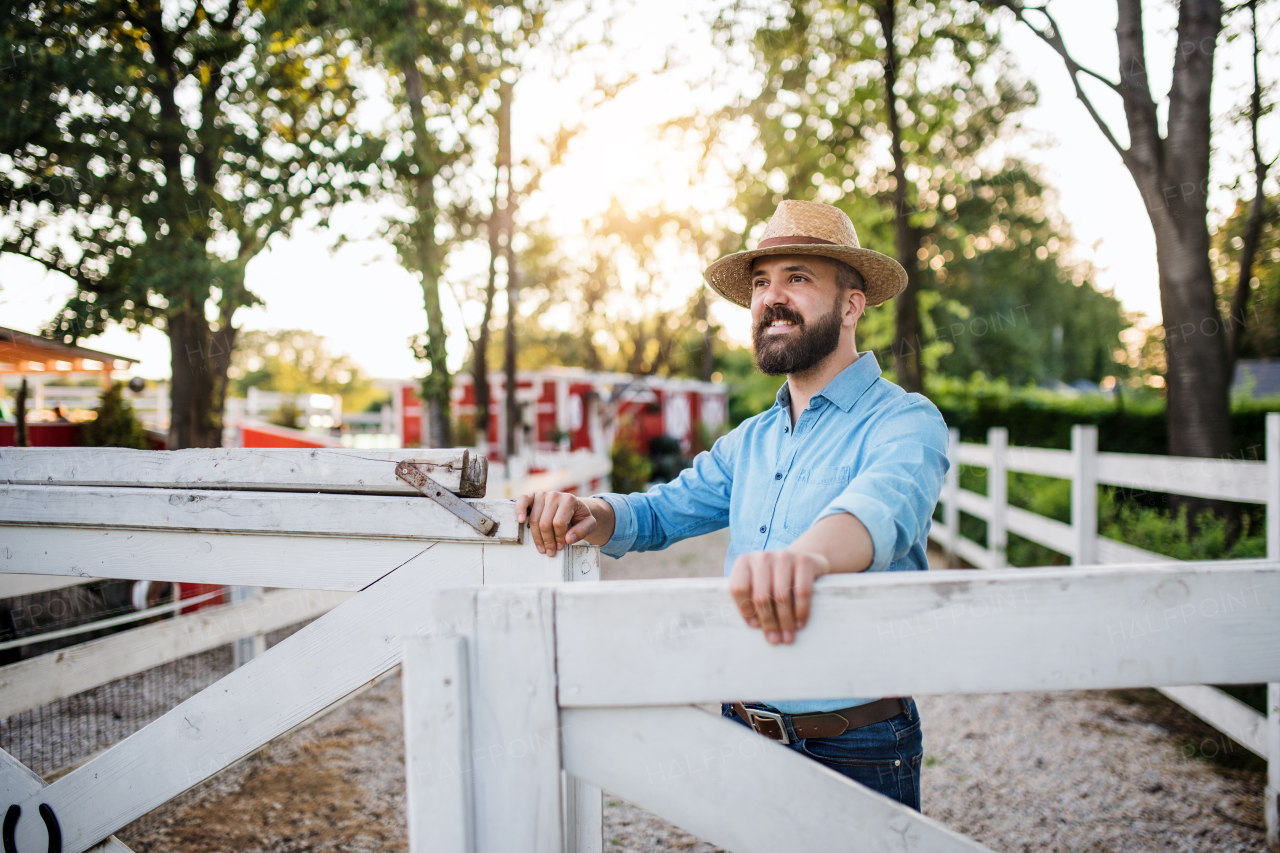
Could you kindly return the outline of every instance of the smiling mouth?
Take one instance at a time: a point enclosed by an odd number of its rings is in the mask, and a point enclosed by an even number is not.
[[[791,329],[795,328],[800,324],[789,321],[781,320],[775,320],[764,329],[767,334],[781,334],[786,332]]]

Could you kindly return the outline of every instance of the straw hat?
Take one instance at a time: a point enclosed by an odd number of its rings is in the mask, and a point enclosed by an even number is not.
[[[732,254],[715,261],[706,270],[705,279],[714,290],[734,303],[749,308],[751,303],[751,265],[755,258],[771,255],[816,255],[843,261],[857,270],[863,276],[868,305],[878,305],[900,293],[906,287],[906,273],[897,261],[883,254],[860,247],[853,224],[845,213],[834,206],[809,201],[787,200],[781,203],[770,220],[756,249]]]

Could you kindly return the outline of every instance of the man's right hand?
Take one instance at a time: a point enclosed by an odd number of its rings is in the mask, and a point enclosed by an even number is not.
[[[542,555],[551,556],[571,545],[584,540],[597,530],[597,521],[591,509],[584,500],[570,493],[558,492],[537,492],[520,496],[516,502],[516,522],[527,522],[536,548]]]

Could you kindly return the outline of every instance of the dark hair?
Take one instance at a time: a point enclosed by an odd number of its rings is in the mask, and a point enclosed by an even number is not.
[[[835,282],[842,291],[846,290],[855,289],[865,292],[865,281],[862,276],[857,270],[847,263],[834,258],[827,258],[835,266]]]

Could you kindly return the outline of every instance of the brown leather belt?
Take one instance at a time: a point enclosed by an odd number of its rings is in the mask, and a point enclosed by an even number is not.
[[[791,743],[783,717],[789,717],[793,731],[800,739],[834,737],[847,731],[887,720],[908,710],[908,697],[885,697],[870,703],[834,711],[793,715],[786,715],[776,712],[747,708],[743,703],[732,703],[731,707],[739,718],[758,733],[785,744]]]

